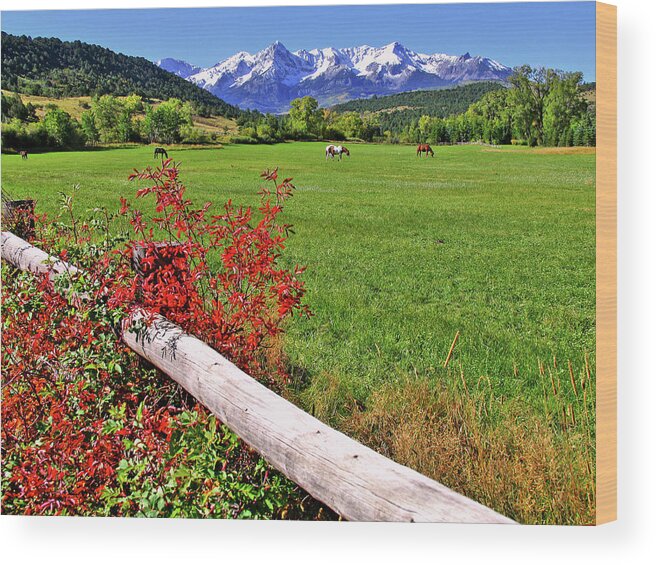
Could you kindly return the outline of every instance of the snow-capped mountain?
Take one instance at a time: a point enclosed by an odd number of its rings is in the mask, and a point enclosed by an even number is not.
[[[186,78],[199,72],[202,70],[200,67],[194,66],[184,61],[170,58],[165,58],[156,62],[156,65],[171,73],[181,77]]]
[[[209,68],[187,73],[193,67],[185,62],[165,59],[157,63],[160,67],[184,77],[228,102],[243,108],[255,109],[265,112],[281,113],[288,111],[291,99],[307,95],[315,97],[323,106],[354,99],[418,89],[440,88],[465,82],[486,80],[505,81],[511,73],[511,69],[491,59],[467,54],[460,56],[441,54],[426,55],[414,52],[395,42],[379,48],[367,46],[340,49],[328,48],[290,52],[281,42],[276,42],[265,49],[254,54],[240,52]]]

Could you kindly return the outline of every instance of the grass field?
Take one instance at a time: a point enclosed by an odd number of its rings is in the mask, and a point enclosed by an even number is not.
[[[220,204],[229,198],[239,203],[256,204],[260,171],[278,165],[285,176],[293,176],[298,191],[285,210],[286,220],[295,226],[284,261],[306,265],[307,302],[316,316],[290,324],[283,344],[295,377],[297,399],[305,408],[407,463],[519,519],[540,522],[559,520],[584,523],[593,507],[587,482],[572,509],[558,513],[548,489],[530,509],[512,507],[518,496],[509,480],[506,502],[495,504],[500,480],[473,486],[460,476],[448,478],[426,455],[436,451],[436,436],[424,434],[423,447],[416,447],[427,461],[418,460],[417,449],[404,455],[408,445],[420,445],[421,423],[427,411],[442,410],[440,400],[432,404],[419,381],[437,383],[460,381],[472,392],[484,385],[496,399],[510,399],[521,414],[532,414],[548,426],[559,422],[561,406],[582,404],[572,388],[568,360],[577,381],[586,370],[586,355],[594,386],[595,319],[595,150],[467,146],[438,147],[434,159],[417,159],[411,146],[353,145],[351,159],[324,161],[324,143],[292,143],[267,146],[228,146],[210,149],[174,149],[169,153],[180,165],[190,198]],[[39,212],[57,213],[58,194],[79,183],[78,204],[81,209],[99,206],[117,207],[119,196],[131,196],[137,187],[126,180],[132,169],[154,164],[151,147],[31,155],[26,162],[13,155],[2,155],[2,184],[13,197],[36,197]],[[577,412],[577,431],[585,439],[557,438],[547,447],[526,448],[557,461],[563,440],[572,449],[594,449],[594,413]],[[346,398],[373,407],[366,420],[339,424]],[[534,472],[551,485],[571,464],[564,454],[561,461]],[[491,476],[515,472],[528,493],[535,491],[523,462],[514,472],[500,466]],[[501,434],[488,444],[511,445],[509,423],[518,419],[513,413],[511,420],[498,420]],[[396,449],[380,443],[380,428],[392,425],[400,438]],[[442,367],[457,330],[461,335],[447,370]],[[546,391],[553,388],[558,404],[548,409]],[[398,427],[413,419],[417,425],[408,431]],[[479,419],[472,413],[471,426]]]
[[[400,146],[354,146],[353,156],[340,162],[325,162],[322,144],[299,143],[268,146],[227,146],[222,149],[172,151],[171,155],[180,162],[191,198],[220,204],[227,199],[255,204],[260,170],[278,165],[285,176],[293,176],[298,189],[285,214],[297,233],[290,240],[287,261],[307,265],[308,302],[317,316],[290,327],[286,347],[294,365],[310,375],[329,373],[347,385],[360,400],[382,383],[409,373],[439,373],[456,331],[462,332],[454,357],[474,383],[484,374],[503,395],[534,397],[538,388],[538,360],[566,368],[568,359],[581,368],[586,351],[594,359],[595,297],[594,279],[595,245],[594,154],[589,151],[544,151],[519,148],[497,149],[469,146],[439,148],[434,159],[416,159],[412,148]],[[116,206],[119,196],[129,196],[135,188],[126,179],[132,169],[154,164],[150,148],[31,155],[24,163],[16,156],[2,156],[2,186],[15,196],[38,198],[38,210],[55,213],[59,192],[80,184],[79,206]]]

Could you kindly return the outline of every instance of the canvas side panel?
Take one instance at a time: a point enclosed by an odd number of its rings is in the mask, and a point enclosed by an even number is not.
[[[596,183],[596,367],[596,523],[600,524],[615,520],[617,516],[617,235],[616,231],[617,217],[617,10],[615,6],[596,3],[596,126],[597,130]]]

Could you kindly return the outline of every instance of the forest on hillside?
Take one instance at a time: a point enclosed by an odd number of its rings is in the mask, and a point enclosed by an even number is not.
[[[413,121],[417,121],[423,115],[443,118],[465,112],[469,106],[483,97],[486,93],[506,88],[499,82],[476,82],[445,89],[435,90],[422,90],[406,92],[385,96],[354,100],[333,106],[331,110],[340,113],[350,112],[354,111],[359,113],[368,112],[376,113],[382,130],[399,131]]]
[[[220,115],[233,118],[242,114],[240,109],[227,103],[201,88],[160,68],[144,58],[127,56],[99,46],[76,41],[70,42],[52,38],[33,38],[26,36],[16,36],[2,32],[2,89],[21,93],[53,97],[89,96],[109,94],[119,96],[137,95],[143,98],[165,100],[173,98],[192,103],[197,114],[204,115]]]

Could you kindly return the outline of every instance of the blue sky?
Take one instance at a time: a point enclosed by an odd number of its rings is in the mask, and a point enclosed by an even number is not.
[[[51,37],[95,43],[125,54],[142,56],[153,61],[166,57],[178,58],[200,66],[209,66],[241,50],[255,52],[278,40],[292,50],[320,47],[347,47],[365,44],[380,46],[397,40],[416,52],[483,55],[510,66],[524,64],[582,71],[587,81],[595,80],[595,6],[593,2],[555,2],[545,3],[395,5],[165,9],[62,11],[2,11],[2,30],[10,33]]]

